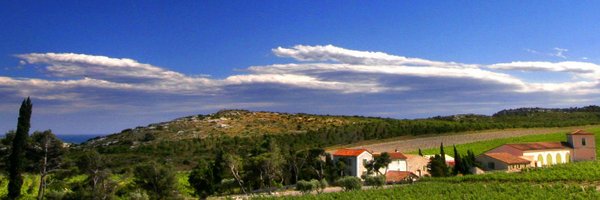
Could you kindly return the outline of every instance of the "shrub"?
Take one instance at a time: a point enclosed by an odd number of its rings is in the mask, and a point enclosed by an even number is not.
[[[328,187],[329,185],[326,179],[322,179],[319,183],[319,188],[318,193],[322,193],[324,190],[324,189]]]
[[[319,185],[315,185],[314,182],[310,181],[301,180],[296,183],[296,190],[297,190],[304,194],[310,193],[311,191],[316,189],[318,186]]]
[[[302,192],[300,193],[306,194],[311,192],[315,190],[319,193],[321,193],[328,185],[327,181],[323,180],[320,181],[315,179],[311,179],[313,180],[307,181],[301,180],[296,183],[296,190]]]
[[[371,186],[380,187],[384,185],[386,180],[385,176],[383,175],[379,175],[381,176],[367,176],[365,179],[365,184]]]
[[[362,186],[360,178],[352,176],[346,176],[339,179],[335,182],[336,184],[337,185],[341,187],[346,191],[354,190],[358,190],[362,188]]]

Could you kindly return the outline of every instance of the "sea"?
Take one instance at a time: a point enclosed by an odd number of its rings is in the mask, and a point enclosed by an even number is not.
[[[56,136],[64,142],[76,144],[79,144],[84,142],[88,140],[99,136],[104,136],[102,135],[58,135]]]
[[[64,142],[69,143],[76,144],[80,144],[90,139],[100,136],[105,136],[103,135],[56,135],[58,138]],[[0,139],[1,139],[6,135],[2,134],[0,135]]]

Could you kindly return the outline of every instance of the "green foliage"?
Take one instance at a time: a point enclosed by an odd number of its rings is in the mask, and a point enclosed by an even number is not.
[[[205,198],[215,193],[219,190],[222,178],[221,179],[222,173],[222,164],[211,161],[205,161],[201,160],[198,164],[192,171],[189,176],[188,181],[190,185],[194,190],[196,195],[202,198]],[[222,159],[217,159],[217,161],[222,162]]]
[[[275,141],[284,152],[294,151],[336,145],[341,145],[363,141],[397,137],[439,134],[496,129],[542,127],[559,127],[581,125],[596,124],[600,122],[600,112],[587,107],[579,109],[569,109],[569,112],[557,111],[538,111],[526,114],[501,114],[493,116],[459,115],[426,119],[404,120],[350,116],[322,116],[314,115],[240,111],[242,110],[224,111],[206,116],[192,116],[165,123],[151,125],[145,128],[137,128],[124,133],[112,135],[102,140],[96,140],[85,143],[83,148],[96,148],[100,153],[120,159],[110,159],[110,165],[121,168],[148,161],[163,162],[162,158],[170,158],[169,162],[179,169],[188,170],[194,167],[196,163],[190,162],[183,164],[185,160],[192,161],[211,158],[215,148],[222,148],[226,151],[239,155],[249,155],[256,145],[261,143],[264,137],[258,133],[272,136],[270,140]],[[232,127],[225,129],[214,129],[214,120],[220,120]],[[154,140],[148,141],[144,139],[147,133],[155,136]],[[199,132],[209,134],[200,138],[192,132]],[[189,127],[199,127],[206,131],[188,130]],[[302,124],[302,131],[296,130],[298,124]],[[481,153],[473,147],[475,154]],[[427,155],[434,152],[422,152]],[[456,146],[462,149],[472,149]],[[164,127],[164,131],[157,128]],[[228,119],[224,122],[221,118]],[[296,179],[291,177],[292,182]]]
[[[19,111],[19,115],[17,125],[17,130],[13,139],[11,148],[11,152],[9,156],[7,165],[9,170],[8,171],[9,176],[8,193],[7,197],[10,199],[14,199],[18,198],[21,194],[21,188],[23,184],[23,178],[21,174],[22,173],[25,161],[25,150],[30,127],[30,120],[32,112],[32,105],[29,97],[23,101]]]
[[[445,161],[444,156],[438,155],[440,154],[436,154],[436,155],[430,158],[430,162],[428,164],[429,173],[434,177],[445,177],[450,175],[449,173],[449,169]]]
[[[552,182],[595,182],[600,181],[600,161],[590,161],[586,162],[580,162],[555,165],[551,167],[543,168],[530,168],[518,173],[506,173],[504,172],[490,173],[479,175],[472,175],[452,177],[423,179],[421,181],[448,182],[454,183],[463,182],[506,182],[510,183],[527,182],[539,183]]]
[[[329,184],[327,180],[325,179],[323,179],[319,181],[319,188],[318,192],[321,193],[328,187],[329,187]]]
[[[362,186],[360,178],[352,176],[345,176],[341,178],[337,180],[336,180],[335,184],[343,188],[345,192],[346,191],[355,190],[359,190],[363,187]]]
[[[547,199],[550,197],[552,199],[600,199],[600,192],[595,189],[595,186],[583,186],[579,184],[559,183],[541,183],[537,184],[521,183],[499,183],[495,182],[491,183],[451,183],[428,182],[409,185],[397,186],[392,188],[388,188],[330,193],[326,193],[318,195],[290,196],[276,198],[281,199],[380,199],[388,199],[392,198],[411,199],[446,199],[450,200],[457,199]],[[275,199],[275,197],[266,197],[262,199]]]
[[[312,191],[317,189],[319,184],[317,180],[316,184],[314,181],[310,181],[300,180],[296,183],[296,190],[302,192],[300,193],[306,194],[312,192]]]
[[[320,181],[315,179],[313,179],[309,181],[301,180],[299,180],[296,184],[296,190],[299,191],[304,194],[307,194],[313,191],[318,191],[316,192],[321,193],[328,185],[327,181],[324,179]]]
[[[166,199],[173,198],[177,197],[175,182],[176,183],[175,175],[173,172],[173,170],[163,166],[155,163],[141,165],[136,167],[134,171],[134,181],[137,186],[145,190],[152,199]]]
[[[381,186],[385,185],[386,179],[387,178],[383,175],[378,175],[380,176],[366,176],[365,179],[365,184],[369,186],[381,187]]]

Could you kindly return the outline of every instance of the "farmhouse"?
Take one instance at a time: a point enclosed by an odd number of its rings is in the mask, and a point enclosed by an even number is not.
[[[485,171],[494,170],[517,171],[527,167],[539,167],[578,161],[595,160],[596,154],[595,139],[594,134],[585,132],[581,130],[578,130],[567,134],[567,142],[537,142],[529,143],[507,144],[500,146],[478,156],[477,161],[481,163]]]
[[[345,175],[351,176],[355,176],[360,178],[362,174],[366,173],[367,171],[363,164],[368,161],[373,160],[373,155],[366,149],[339,149],[333,153],[333,161],[337,163],[341,159],[346,165],[346,170]]]
[[[429,175],[429,172],[427,166],[429,162],[429,159],[419,155],[411,154],[404,154],[407,158],[407,171],[411,172],[419,177],[421,177]]]
[[[397,151],[393,152],[388,152],[388,153],[390,157],[391,161],[386,168],[380,169],[380,172],[383,174],[387,172],[388,171],[407,171],[407,159],[406,155],[405,155],[400,152]],[[375,153],[373,157],[377,157],[381,155],[381,153]]]
[[[391,181],[394,182],[406,180],[411,180],[417,177],[421,177],[429,174],[427,170],[427,166],[429,159],[422,156],[409,154],[404,154],[395,150],[395,152],[388,152],[391,160],[387,167],[380,169],[380,174],[386,174]],[[346,165],[346,169],[345,175],[360,177],[368,171],[366,169],[363,164],[381,155],[381,153],[372,153],[365,149],[339,149],[332,154],[334,162],[338,162],[338,160],[342,160]]]

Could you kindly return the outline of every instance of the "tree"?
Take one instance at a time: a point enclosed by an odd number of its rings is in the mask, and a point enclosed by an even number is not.
[[[452,171],[453,175],[461,174],[465,174],[465,167],[462,161],[461,156],[458,152],[455,145],[453,147],[454,154],[455,164]]]
[[[462,164],[464,167],[464,174],[472,174],[472,173],[471,169],[475,167],[479,167],[479,163],[476,160],[475,154],[470,150],[468,150],[466,156],[462,158]]]
[[[296,152],[292,151],[291,154],[292,154],[290,159],[288,159],[289,165],[291,168],[292,172],[294,176],[294,183],[298,182],[300,173],[304,166],[307,162],[310,155],[308,151],[302,150],[303,151],[298,151]]]
[[[445,157],[446,155],[444,151],[443,141],[440,145],[440,151],[441,159],[442,159],[444,163],[446,163],[446,159]]]
[[[163,166],[156,163],[151,162],[151,163],[141,165],[136,167],[134,171],[134,181],[136,185],[148,192],[152,199],[170,199],[176,197],[176,179],[172,169]]]
[[[346,158],[339,158],[335,164],[336,171],[337,171],[340,177],[344,177],[347,170],[347,164],[348,162]]]
[[[431,175],[431,176],[436,177],[444,177],[448,175],[448,168],[445,161],[444,162],[443,156],[441,156],[438,154],[437,153],[434,157],[430,158],[430,162],[428,164],[428,168]]]
[[[374,159],[375,161],[375,163],[373,167],[377,174],[381,174],[380,171],[381,168],[386,168],[391,162],[392,161],[389,154],[387,152],[383,152],[382,154]],[[387,168],[386,170],[385,174],[387,174]]]
[[[23,182],[22,172],[25,158],[24,159],[25,150],[27,143],[26,143],[30,127],[30,120],[32,112],[32,105],[29,97],[23,101],[20,108],[17,126],[17,130],[14,137],[12,144],[11,153],[9,157],[7,165],[8,165],[9,180],[8,189],[8,199],[17,199],[20,195],[21,189]]]
[[[198,164],[192,171],[188,178],[188,181],[193,188],[196,194],[202,198],[205,198],[219,191],[221,187],[222,176],[223,172],[223,165],[224,161],[222,152],[220,150],[216,152],[214,161],[209,161],[201,160]]]
[[[248,194],[247,193],[245,189],[244,182],[240,174],[242,170],[242,158],[236,155],[232,154],[228,154],[224,155],[224,161],[226,166],[228,167],[231,174],[234,178],[235,180],[238,184],[241,190],[244,194]]]
[[[325,174],[326,162],[322,159],[327,156],[325,150],[321,148],[315,148],[310,150],[309,151],[308,164],[308,168],[316,174],[318,180],[322,180],[325,176]]]
[[[215,193],[217,189],[214,178],[213,169],[214,165],[212,162],[208,162],[203,160],[202,159],[194,169],[193,169],[188,178],[188,181],[194,190],[196,195],[197,195],[203,199]]]
[[[46,184],[46,177],[49,173],[58,168],[61,162],[61,155],[64,153],[63,142],[54,135],[51,130],[47,130],[43,132],[35,132],[30,136],[31,140],[30,151],[28,151],[28,157],[38,163],[40,163],[36,165],[40,173],[40,180],[38,194],[38,199],[42,200]]]
[[[419,156],[423,156],[421,149],[420,147],[418,150],[418,154]]]
[[[116,183],[110,179],[112,172],[105,167],[107,159],[95,151],[86,151],[77,159],[76,163],[80,171],[84,173],[88,176],[86,182],[87,184],[82,187],[80,193],[80,197],[88,199],[107,199],[111,197],[115,191],[116,187]]]

